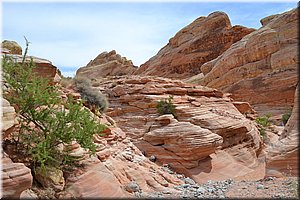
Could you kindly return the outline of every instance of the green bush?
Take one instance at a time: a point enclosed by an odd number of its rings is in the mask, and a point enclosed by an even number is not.
[[[288,121],[292,113],[292,110],[290,109],[286,111],[287,112],[282,115],[282,121],[285,126]]]
[[[108,102],[106,97],[97,89],[92,87],[92,85],[91,80],[84,78],[76,78],[75,80],[75,84],[77,89],[81,95],[82,98],[91,105],[95,105],[99,110],[102,113],[106,111],[108,107]]]
[[[168,99],[159,100],[157,103],[156,107],[158,112],[163,115],[164,114],[173,114],[175,116],[176,114],[175,110],[176,106],[173,103],[173,96],[170,95]]]
[[[266,115],[259,117],[255,118],[257,119],[255,120],[258,125],[260,134],[264,139],[266,136],[266,128],[270,126],[271,123],[270,118],[273,115],[269,114],[266,114]]]
[[[70,98],[64,102],[59,96],[58,87],[50,84],[48,80],[33,73],[34,62],[25,63],[25,58],[28,47],[28,42],[27,44],[22,64],[16,63],[12,58],[4,57],[2,61],[3,76],[6,85],[8,89],[3,93],[4,97],[14,106],[19,117],[20,129],[17,135],[19,142],[25,147],[27,155],[32,158],[34,167],[40,166],[44,169],[47,165],[59,168],[69,164],[70,158],[69,152],[60,148],[62,144],[67,146],[71,145],[72,141],[76,141],[91,154],[95,153],[96,146],[93,142],[93,134],[100,134],[105,129],[105,125],[99,123],[91,116],[90,112],[83,106],[82,102],[77,103]]]

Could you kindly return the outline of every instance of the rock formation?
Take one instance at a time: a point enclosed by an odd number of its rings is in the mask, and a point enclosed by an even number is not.
[[[126,57],[121,57],[121,55],[117,54],[115,50],[113,50],[108,53],[104,52],[98,55],[95,59],[90,61],[86,66],[78,69],[76,73],[76,76],[83,76],[92,79],[96,79],[101,77],[112,76],[132,74],[136,69],[131,60],[127,60]]]
[[[266,170],[266,176],[299,176],[299,160],[298,162],[299,156],[298,157],[299,147],[299,143],[298,145],[299,139],[299,102],[298,95],[299,89],[299,83],[298,85],[295,94],[294,106],[290,117],[285,127],[277,141],[269,145],[267,149]]]
[[[2,167],[1,170],[2,177],[1,175],[2,181],[2,198],[19,198],[22,192],[30,188],[32,184],[33,178],[31,174],[31,170],[22,163],[13,163],[6,153],[3,152],[1,147],[1,163]],[[2,98],[2,109],[3,113],[2,120],[2,124],[1,128],[4,133],[4,138],[10,133],[16,123],[16,114],[14,108],[10,106],[10,103],[6,100]]]
[[[102,81],[99,86],[101,92],[108,95],[110,103],[110,108],[107,112],[116,122],[119,127],[129,136],[134,139],[134,144],[149,157],[156,156],[156,164],[168,164],[178,172],[183,173],[198,181],[203,181],[208,179],[209,177],[205,175],[206,170],[211,170],[210,175],[215,178],[224,178],[241,176],[253,171],[258,164],[257,159],[261,146],[261,141],[256,126],[242,114],[238,110],[233,104],[231,99],[221,92],[217,90],[202,86],[198,86],[190,84],[186,84],[180,81],[160,78],[129,76],[131,77],[117,78]],[[176,118],[169,115],[159,115],[156,108],[156,101],[168,98],[169,95],[173,95],[176,108]],[[235,168],[239,168],[244,169],[237,173],[233,173]],[[222,170],[226,174],[219,176]],[[226,162],[222,158],[226,158]],[[223,165],[224,161],[227,165]]]
[[[200,17],[178,32],[174,37],[170,39],[168,44],[164,47],[153,57],[143,64],[141,66],[134,74],[139,75],[148,75],[181,79],[188,78],[201,72],[200,68],[204,63],[216,58],[232,45],[234,43],[238,41],[246,35],[255,30],[255,29],[243,27],[238,25],[232,26],[226,13],[220,12],[215,12],[205,17]]]
[[[19,198],[22,192],[30,188],[32,184],[33,178],[31,174],[31,170],[28,168],[22,163],[13,163],[9,157],[4,154],[5,155],[1,155],[2,171],[2,197],[5,198]]]
[[[235,43],[221,55],[215,59],[203,64],[200,70],[204,73],[204,77],[199,79],[197,83],[222,90],[224,92],[230,92],[235,100],[239,100],[249,102],[261,114],[268,112],[275,114],[281,113],[288,107],[293,106],[295,88],[298,80],[297,68],[299,63],[298,58],[298,36],[297,32],[298,22],[298,12],[296,8],[292,10],[278,15],[268,17],[261,20],[263,26],[259,29],[249,34],[239,41]]]
[[[14,107],[11,106],[9,102],[5,99],[1,98],[2,99],[1,104],[2,102],[2,119],[1,123],[2,133],[2,138],[6,138],[13,130],[14,126],[16,123],[16,113]]]
[[[83,156],[80,162],[83,167],[79,168],[74,171],[66,172],[66,183],[65,190],[60,195],[61,198],[107,198],[134,197],[136,192],[140,191],[149,192],[153,192],[163,190],[168,187],[174,186],[184,183],[174,175],[169,174],[165,172],[158,166],[145,157],[139,149],[135,146],[121,129],[117,127],[113,119],[104,115],[100,121],[109,127],[104,131],[105,137],[95,136],[94,140],[97,145],[96,156],[85,156],[86,152],[76,143],[73,144],[72,149],[72,155]],[[132,186],[133,182],[137,188],[133,189]],[[176,192],[175,189],[170,188],[170,191]]]
[[[32,56],[26,56],[25,61],[27,63],[28,63],[32,60],[36,67],[34,70],[34,72],[35,72],[40,76],[48,78],[54,83],[59,83],[61,79],[59,75],[58,74],[58,69],[52,63],[52,62],[46,59],[36,57]],[[18,63],[22,63],[23,57],[21,54],[22,54],[22,50],[20,46],[15,42],[13,41],[12,40],[12,44],[14,44],[16,43],[17,45],[21,50],[16,52],[13,48],[10,48],[10,46],[7,46],[3,45],[1,49],[1,53],[5,54],[8,57],[12,59],[16,62]],[[6,45],[6,39],[2,44],[5,43]]]
[[[8,51],[12,54],[21,55],[22,55],[22,49],[21,47],[17,42],[13,41],[4,40],[1,44],[1,48],[3,48],[2,52],[4,52],[4,53]]]

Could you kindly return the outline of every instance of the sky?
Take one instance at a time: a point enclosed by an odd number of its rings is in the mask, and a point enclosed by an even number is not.
[[[297,7],[297,1],[292,1],[236,2],[179,1],[167,2],[160,1],[136,2],[129,1],[125,2],[106,2],[93,0],[87,1],[60,1],[56,0],[50,1],[12,1],[4,0],[2,3],[2,39],[17,41],[24,49],[25,45],[24,35],[30,42],[28,55],[35,56],[48,59],[61,70],[64,76],[74,76],[78,68],[84,66],[91,60],[104,51],[116,50],[121,55],[133,61],[134,65],[139,66],[156,54],[178,31],[200,16],[206,16],[212,12],[217,11],[222,11],[228,14],[231,21],[232,25],[240,25],[253,28],[260,28],[260,19],[270,15],[284,12]]]

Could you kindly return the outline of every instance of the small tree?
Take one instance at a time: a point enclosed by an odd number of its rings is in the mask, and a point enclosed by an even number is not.
[[[175,111],[176,106],[173,103],[173,96],[170,95],[168,99],[159,100],[157,103],[156,107],[158,112],[163,115],[164,114],[173,114],[175,117],[176,112]]]
[[[288,109],[282,116],[282,121],[285,126],[288,121],[292,113],[292,109]]]
[[[3,75],[7,89],[3,95],[16,109],[17,114],[19,115],[20,129],[18,135],[20,141],[26,149],[27,154],[32,157],[34,166],[41,166],[43,169],[46,166],[52,166],[60,168],[70,160],[69,152],[58,148],[62,145],[70,145],[72,141],[76,141],[91,154],[95,153],[96,146],[93,142],[93,134],[99,134],[105,129],[104,125],[97,123],[88,110],[84,108],[82,102],[77,103],[70,98],[64,102],[60,97],[57,86],[51,85],[49,80],[34,74],[33,69],[35,66],[33,62],[26,63],[25,58],[28,47],[28,43],[26,40],[26,50],[21,64],[15,62],[12,58],[6,57],[2,60]]]

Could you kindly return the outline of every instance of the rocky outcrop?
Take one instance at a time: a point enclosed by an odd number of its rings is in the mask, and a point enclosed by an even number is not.
[[[82,148],[77,143],[73,143],[70,150],[72,150],[71,156],[82,156],[79,160],[81,167],[71,171],[65,171],[66,183],[64,191],[60,195],[61,198],[122,198],[135,197],[140,191],[152,193],[156,191],[162,191],[168,188],[172,193],[177,191],[171,187],[178,185],[183,184],[183,181],[179,179],[173,174],[169,174],[152,162],[135,146],[121,129],[117,127],[113,119],[107,116],[103,115],[100,120],[100,121],[109,127],[103,132],[104,136],[95,135],[94,141],[97,146],[96,155],[91,157],[88,156],[86,151]]]
[[[28,168],[22,163],[13,163],[9,157],[4,153],[4,155],[3,156],[1,151],[2,174],[2,198],[19,198],[22,192],[30,188],[32,184],[33,180],[33,178],[31,174],[31,170]]]
[[[196,82],[210,87],[219,89],[225,92],[230,92],[235,100],[239,100],[249,102],[255,109],[258,113],[263,114],[270,112],[274,114],[282,113],[288,107],[293,106],[295,88],[298,80],[297,68],[298,64],[298,34],[297,36],[298,14],[297,8],[279,15],[271,16],[262,20],[263,27],[249,34],[239,41],[235,43],[221,55],[215,59],[208,62],[201,66],[201,70],[204,74],[203,78]]]
[[[299,156],[298,157],[299,147],[299,112],[299,101],[298,97],[299,87],[299,83],[295,93],[295,101],[292,113],[285,127],[277,141],[269,145],[267,149],[266,170],[266,176],[298,176],[299,172],[299,160],[298,162]]]
[[[6,99],[2,98],[1,97],[2,109],[2,118],[1,122],[2,134],[2,138],[6,138],[13,130],[16,123],[16,114],[15,110]]]
[[[6,51],[8,51],[12,54],[22,55],[22,49],[20,45],[16,42],[14,41],[4,40],[1,44],[1,48],[3,48],[2,52],[6,53],[4,52],[9,53]]]
[[[223,178],[234,177],[244,175],[252,171],[258,164],[257,159],[261,146],[261,140],[255,125],[242,114],[238,110],[233,104],[231,99],[221,92],[217,90],[202,86],[198,86],[190,84],[186,84],[180,81],[161,78],[129,76],[131,77],[113,78],[102,81],[99,86],[101,92],[108,95],[110,104],[110,108],[107,112],[116,122],[118,126],[133,140],[135,145],[141,150],[145,152],[145,155],[153,160],[158,164],[168,164],[178,172],[183,173],[197,180],[206,179],[204,166],[215,167],[208,169],[217,175],[223,169],[229,173],[223,176]],[[157,101],[168,98],[170,94],[173,95],[176,114],[175,118],[169,115],[164,115],[160,116],[156,108]],[[243,170],[239,173],[234,173],[227,168],[227,165],[219,164],[223,162],[217,162],[225,155],[232,162],[231,167],[234,169],[243,167]]]
[[[32,56],[26,56],[25,61],[27,63],[28,63],[32,60],[36,67],[32,70],[37,73],[39,76],[47,78],[53,83],[59,83],[61,79],[58,73],[58,68],[53,65],[51,61],[45,59]],[[16,62],[18,63],[22,63],[23,59],[22,53],[22,49],[16,42],[12,41],[6,41],[6,40],[2,42],[2,44],[1,53],[5,54],[8,57],[12,59]]]
[[[220,12],[215,12],[205,17],[200,17],[178,32],[174,37],[170,39],[168,44],[159,51],[156,55],[140,66],[134,74],[139,75],[148,75],[172,78],[177,78],[181,79],[188,78],[201,72],[200,67],[205,63],[219,56],[234,43],[238,41],[246,35],[255,30],[255,29],[248,28],[241,26],[232,26],[226,13]]]
[[[96,79],[101,77],[112,76],[125,75],[129,75],[133,73],[136,69],[131,60],[127,60],[126,57],[121,57],[121,55],[117,54],[115,50],[113,50],[108,53],[104,52],[98,55],[95,59],[90,61],[86,66],[78,69],[76,73],[77,77],[81,76],[86,77],[90,79]]]

